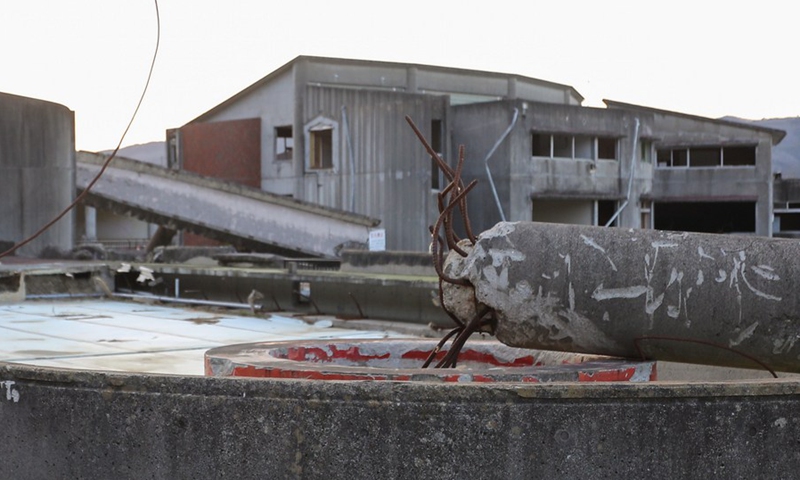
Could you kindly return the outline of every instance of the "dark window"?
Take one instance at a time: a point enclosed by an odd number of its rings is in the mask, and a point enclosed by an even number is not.
[[[333,138],[332,136],[333,128],[322,128],[324,129],[312,130],[310,133],[310,169],[328,169],[333,167],[332,160],[332,143]]]
[[[550,135],[548,134],[532,133],[532,155],[538,157],[551,157],[550,146]]]
[[[572,136],[552,134],[553,152],[552,156],[558,158],[573,158],[572,143],[573,138]]]
[[[780,226],[780,231],[800,231],[800,214],[794,213],[785,213],[783,214],[775,214],[779,218]]]
[[[612,200],[597,200],[597,226],[605,226],[616,212],[617,208],[617,202]],[[610,226],[616,226],[619,220],[618,216]]]
[[[756,163],[756,146],[727,146],[723,148],[723,160],[724,166],[754,166]]]
[[[711,147],[707,148],[694,148],[690,149],[690,167],[717,167],[721,165],[721,156],[720,148],[716,147]]]
[[[617,154],[616,149],[617,145],[617,141],[615,138],[603,137],[598,137],[597,141],[598,143],[598,159],[604,159],[617,160]]]
[[[658,149],[657,152],[657,165],[660,167],[671,167],[671,150],[665,149]]]
[[[293,145],[292,126],[281,126],[275,128],[275,160],[292,160]]]
[[[683,149],[676,149],[672,151],[672,162],[671,166],[676,167],[684,167],[688,166],[687,159],[687,150]]]

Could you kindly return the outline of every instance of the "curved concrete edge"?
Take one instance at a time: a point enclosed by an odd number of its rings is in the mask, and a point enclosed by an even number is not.
[[[208,350],[204,355],[205,373],[209,376],[230,376],[272,378],[288,378],[302,380],[423,381],[428,382],[522,382],[526,383],[620,381],[644,382],[656,379],[655,361],[640,361],[603,356],[514,348],[495,341],[476,340],[468,343],[460,353],[458,369],[420,368],[439,342],[428,339],[394,339],[328,340],[301,340],[262,342],[223,346]],[[437,356],[437,360],[443,358],[447,351],[447,346]]]
[[[325,382],[169,376],[59,370],[2,363],[0,367],[0,422],[5,436],[0,448],[4,474],[9,478],[324,478],[697,478],[792,478],[800,466],[800,383],[779,380],[722,384],[543,384],[523,386],[496,384],[423,384],[388,382]]]

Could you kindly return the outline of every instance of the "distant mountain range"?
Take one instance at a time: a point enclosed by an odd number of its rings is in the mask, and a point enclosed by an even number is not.
[[[785,131],[786,135],[779,145],[774,146],[772,151],[773,173],[780,173],[783,178],[800,178],[800,117],[779,118],[756,120],[749,120],[730,116],[721,118],[724,120],[746,123]]]

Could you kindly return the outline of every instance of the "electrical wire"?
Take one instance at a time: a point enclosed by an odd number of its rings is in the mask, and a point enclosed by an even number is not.
[[[134,111],[116,147],[111,154],[106,160],[97,174],[76,199],[60,213],[31,236],[16,244],[4,252],[0,253],[0,258],[10,255],[18,249],[36,239],[61,219],[86,197],[91,189],[99,180],[111,162],[116,156],[142,104],[149,87],[159,50],[161,29],[160,22],[160,17],[158,5],[158,0],[154,0],[157,28],[156,43],[146,82],[141,95]]]

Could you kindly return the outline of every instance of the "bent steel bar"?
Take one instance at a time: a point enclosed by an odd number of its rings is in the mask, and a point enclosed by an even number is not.
[[[800,284],[800,242],[794,240],[521,222],[501,223],[482,233],[466,259],[450,254],[444,271],[452,277],[468,280],[472,287],[444,284],[444,300],[450,310],[458,312],[455,304],[466,296],[464,290],[473,289],[476,300],[495,312],[497,339],[510,346],[634,357],[643,355],[655,359],[694,363],[759,368],[757,360],[776,370],[800,372],[800,296],[796,295]]]

